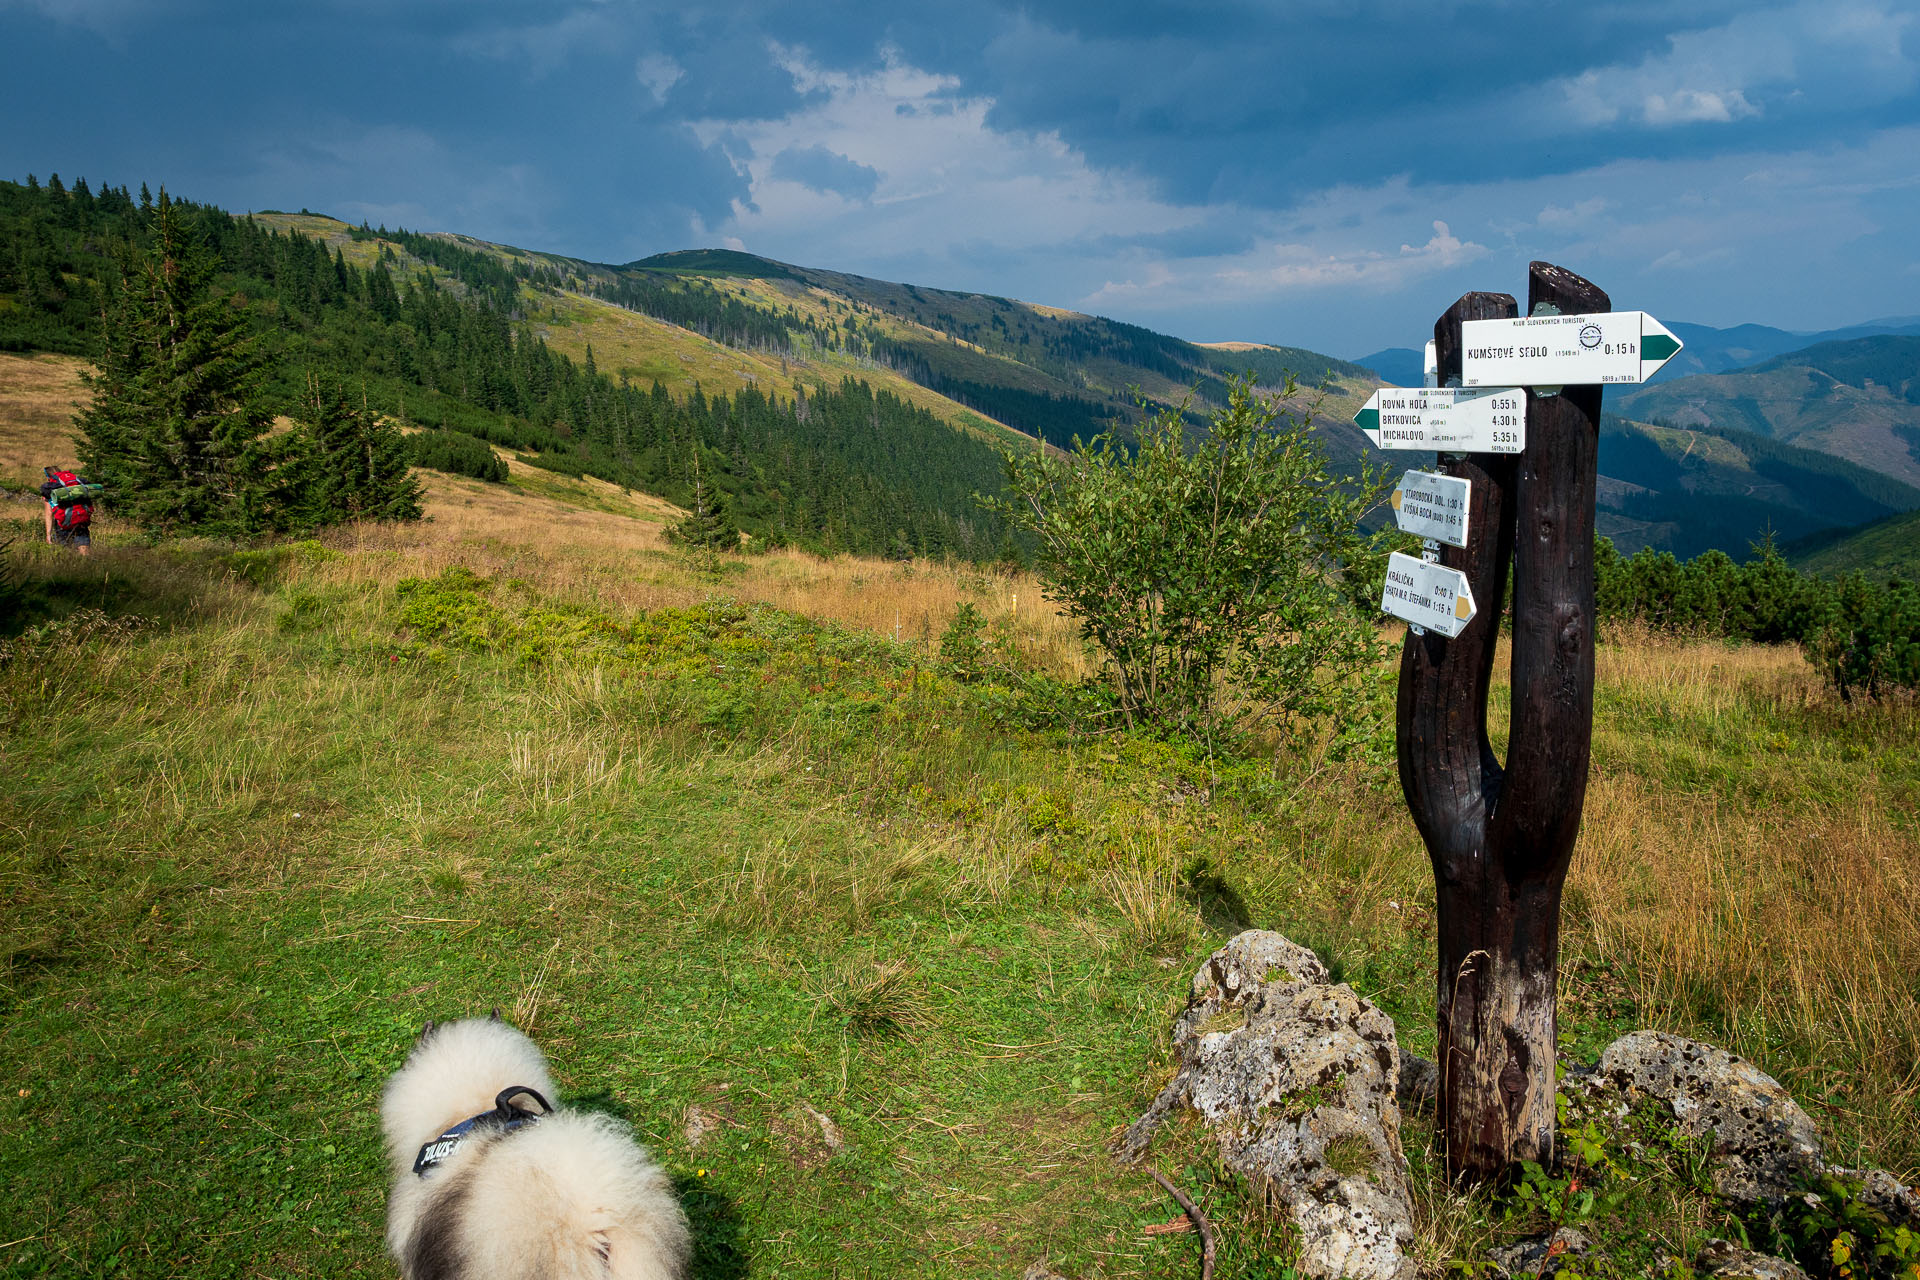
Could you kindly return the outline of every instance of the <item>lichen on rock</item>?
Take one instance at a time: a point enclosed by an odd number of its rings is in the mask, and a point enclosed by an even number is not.
[[[1400,1057],[1392,1021],[1344,984],[1328,985],[1326,969],[1312,953],[1277,934],[1249,930],[1216,952],[1195,975],[1188,1004],[1174,1028],[1178,1073],[1120,1142],[1123,1157],[1139,1158],[1164,1120],[1183,1107],[1199,1114],[1217,1141],[1223,1163],[1263,1190],[1269,1208],[1290,1220],[1300,1232],[1299,1272],[1302,1276],[1408,1280],[1414,1275],[1412,1216],[1395,1097]]]
[[[1657,1099],[1670,1108],[1682,1135],[1711,1142],[1715,1188],[1724,1196],[1746,1203],[1776,1200],[1796,1190],[1823,1169],[1821,1138],[1814,1121],[1773,1078],[1746,1060],[1708,1044],[1657,1031],[1635,1031],[1615,1041],[1601,1053],[1595,1080],[1631,1101],[1643,1096]]]

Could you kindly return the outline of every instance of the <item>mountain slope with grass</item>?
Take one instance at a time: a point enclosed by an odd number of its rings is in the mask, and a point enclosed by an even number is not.
[[[1331,759],[1319,738],[1269,738],[1230,758],[1145,734],[1076,727],[1067,690],[1096,665],[1030,574],[785,550],[713,563],[662,538],[676,514],[600,480],[518,465],[507,485],[429,473],[424,523],[337,528],[315,541],[251,547],[188,538],[152,547],[105,512],[91,560],[36,545],[34,504],[0,505],[30,614],[0,645],[0,1034],[9,1048],[0,1172],[10,1273],[139,1277],[388,1274],[377,1097],[423,1021],[500,1008],[550,1054],[564,1100],[629,1122],[664,1164],[693,1222],[697,1280],[788,1274],[1171,1276],[1195,1273],[1198,1248],[1171,1199],[1109,1146],[1166,1081],[1170,1019],[1203,957],[1249,924],[1287,933],[1396,1019],[1404,1047],[1432,1055],[1435,927],[1432,877],[1390,771]],[[1657,640],[1613,627],[1598,652],[1594,771],[1565,907],[1559,1031],[1573,1062],[1631,1028],[1654,1026],[1722,1043],[1782,1079],[1831,1135],[1828,1158],[1920,1175],[1920,1116],[1905,1068],[1920,1050],[1920,927],[1900,886],[1920,877],[1920,740],[1911,703],[1842,704],[1794,650]],[[1581,1227],[1626,1276],[1745,1229],[1705,1194],[1689,1147],[1660,1175],[1625,1160],[1579,1172],[1602,1196]],[[1404,1122],[1423,1275],[1478,1267],[1487,1248],[1554,1225],[1534,1200],[1448,1187],[1426,1114]],[[1292,1239],[1194,1130],[1176,1129],[1149,1157],[1214,1223],[1220,1280],[1273,1280],[1291,1266]],[[9,460],[59,447],[73,363],[11,356],[0,363],[0,449]],[[943,639],[965,604],[982,620],[978,661],[954,662]],[[1488,719],[1503,750],[1508,696],[1500,663]]]
[[[1612,403],[1619,412],[1633,418],[1681,428],[1730,429],[1757,433],[1840,457],[1914,485],[1920,485],[1920,335],[1881,335],[1820,344],[1786,354],[1735,372],[1682,378],[1629,392]]]
[[[1877,520],[1854,529],[1823,531],[1792,542],[1781,548],[1796,568],[1834,578],[1857,570],[1876,580],[1895,575],[1920,583],[1920,511],[1910,511]]]
[[[1684,429],[1653,425],[1609,414],[1602,418],[1596,527],[1627,553],[1646,545],[1687,558],[1714,547],[1743,560],[1750,546],[1769,538],[1784,542],[1920,508],[1920,491],[1894,478],[1819,451],[1786,444],[1768,436],[1735,429]]]
[[[391,421],[473,435],[559,474],[587,475],[687,506],[706,488],[724,505],[724,520],[764,544],[985,559],[1018,552],[999,517],[976,500],[999,490],[1002,455],[1129,425],[1141,414],[1135,395],[1157,404],[1187,403],[1196,430],[1238,373],[1278,388],[1292,372],[1321,391],[1319,424],[1338,465],[1351,466],[1363,445],[1347,418],[1373,384],[1363,370],[1310,352],[1248,344],[1233,352],[1204,348],[1133,326],[1013,300],[894,284],[716,250],[669,254],[616,267],[449,234],[356,227],[308,210],[235,215],[176,201],[215,263],[218,286],[246,312],[255,348],[267,363],[273,411],[289,412],[313,373],[349,384],[364,404]],[[123,188],[0,183],[0,350],[88,355],[98,347],[101,304],[117,278],[118,245],[143,245],[151,211]]]

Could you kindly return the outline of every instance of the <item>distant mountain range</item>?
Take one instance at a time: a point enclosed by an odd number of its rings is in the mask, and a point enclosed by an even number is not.
[[[1886,318],[1833,330],[1797,333],[1762,325],[1747,324],[1724,329],[1685,322],[1673,322],[1666,325],[1683,341],[1684,347],[1645,385],[1651,386],[1694,374],[1716,374],[1743,368],[1824,343],[1888,335],[1920,335],[1920,316]],[[1419,349],[1400,347],[1383,349],[1352,362],[1373,371],[1389,384],[1418,387],[1423,380],[1423,353]]]
[[[1350,419],[1379,382],[1419,383],[1421,353],[1405,348],[1349,362],[1301,348],[1253,342],[1198,344],[1122,322],[1016,299],[879,280],[711,248],[663,254],[615,266],[456,236],[358,227],[310,212],[233,215],[194,205],[226,280],[269,345],[285,396],[309,366],[352,381],[379,410],[412,423],[456,428],[523,451],[550,469],[586,473],[683,502],[696,480],[716,486],[748,531],[846,549],[979,555],[1001,547],[1001,532],[972,496],[997,482],[1001,451],[1060,445],[1138,420],[1142,406],[1182,406],[1196,430],[1238,373],[1272,389],[1292,376],[1321,396],[1314,424],[1337,468],[1350,471],[1363,457],[1398,468],[1430,461],[1418,454],[1377,455]],[[1920,508],[1920,320],[1891,320],[1809,337],[1751,325],[1728,331],[1676,325],[1705,369],[1755,356],[1755,367],[1690,376],[1608,397],[1600,454],[1599,527],[1628,552],[1647,545],[1690,556],[1713,546],[1740,557],[1754,541],[1801,539]],[[0,350],[92,352],[98,288],[113,272],[113,247],[145,224],[126,191],[35,190],[0,181]]]
[[[1920,336],[1884,335],[1818,343],[1733,372],[1696,375],[1644,386],[1609,399],[1612,409],[1631,418],[1679,427],[1743,430],[1829,453],[1914,485],[1920,485]]]
[[[1602,419],[1595,526],[1625,553],[1649,546],[1687,558],[1714,547],[1743,559],[1751,546],[1770,536],[1783,543],[1920,508],[1920,489],[1843,459],[1739,429],[1671,428],[1636,422],[1608,412]]]

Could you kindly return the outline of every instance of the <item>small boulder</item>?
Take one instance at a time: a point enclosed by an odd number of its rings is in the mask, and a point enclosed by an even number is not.
[[[1438,1101],[1439,1075],[1437,1064],[1423,1057],[1403,1051],[1400,1056],[1399,1076],[1396,1085],[1396,1098],[1403,1113],[1425,1113],[1435,1109]]]
[[[1618,1091],[1629,1104],[1640,1096],[1656,1098],[1670,1108],[1682,1133],[1691,1138],[1711,1140],[1715,1188],[1724,1196],[1746,1203],[1777,1200],[1793,1191],[1822,1169],[1820,1135],[1813,1121],[1776,1081],[1749,1062],[1710,1045],[1657,1031],[1635,1031],[1613,1042],[1602,1053],[1593,1082]]]
[[[1400,1112],[1393,1093],[1399,1076],[1398,1048],[1391,1019],[1344,985],[1327,985],[1327,971],[1311,953],[1276,934],[1252,931],[1237,936],[1201,967],[1173,1034],[1179,1072],[1121,1141],[1122,1156],[1138,1159],[1165,1118],[1181,1108],[1197,1112],[1215,1135],[1223,1163],[1264,1189],[1269,1207],[1289,1219],[1300,1232],[1300,1275],[1361,1280],[1413,1280],[1411,1200],[1399,1138]]]
[[[1894,1225],[1920,1229],[1920,1194],[1884,1169],[1836,1168],[1827,1170],[1831,1175],[1861,1185],[1856,1199],[1870,1208],[1882,1213]]]
[[[1699,1257],[1700,1265],[1706,1275],[1734,1280],[1811,1280],[1807,1272],[1793,1262],[1740,1247],[1729,1241],[1711,1239]]]
[[[1495,1266],[1497,1275],[1505,1280],[1534,1280],[1539,1277],[1553,1277],[1568,1263],[1589,1253],[1592,1247],[1591,1240],[1584,1233],[1569,1227],[1561,1227],[1551,1232],[1490,1250],[1488,1256]]]

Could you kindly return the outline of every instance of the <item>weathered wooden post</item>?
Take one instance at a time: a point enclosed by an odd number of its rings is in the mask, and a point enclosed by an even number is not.
[[[1639,382],[1679,349],[1671,335],[1638,312],[1612,316],[1607,294],[1563,268],[1534,262],[1525,320],[1508,294],[1469,293],[1434,326],[1439,380],[1463,391],[1375,397],[1400,414],[1363,411],[1360,421],[1383,447],[1468,448],[1470,453],[1442,453],[1441,473],[1463,481],[1464,529],[1431,567],[1397,555],[1382,607],[1414,622],[1403,649],[1397,715],[1400,778],[1409,807],[1430,854],[1437,887],[1439,1122],[1451,1173],[1474,1181],[1494,1177],[1521,1160],[1550,1161],[1555,1137],[1556,992],[1560,903],[1584,801],[1592,731],[1594,588],[1592,553],[1601,382]],[[1486,708],[1498,635],[1497,614],[1511,566],[1513,581],[1512,712],[1506,763],[1496,758],[1486,730]],[[1402,528],[1417,528],[1447,484],[1419,482],[1411,471],[1402,490],[1416,495],[1414,520],[1399,503]],[[1519,402],[1510,386],[1526,386],[1523,436],[1510,430]],[[1492,617],[1468,627],[1481,600]]]

